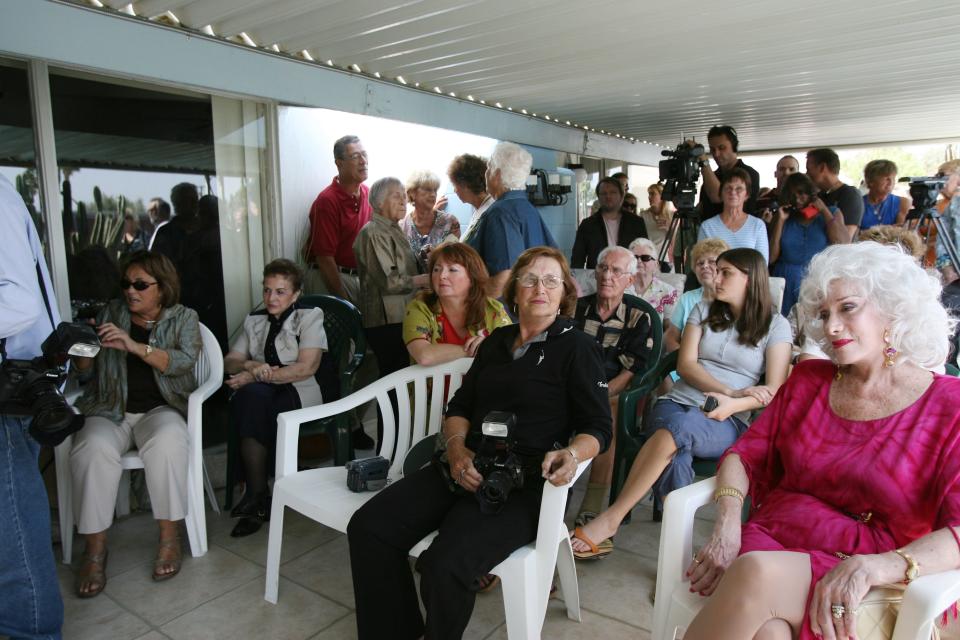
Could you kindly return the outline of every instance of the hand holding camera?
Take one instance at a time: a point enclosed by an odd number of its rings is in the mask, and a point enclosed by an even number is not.
[[[447,455],[449,463],[450,476],[453,481],[465,490],[474,494],[485,478],[474,467],[473,461],[475,454],[464,445],[463,438],[456,437],[448,441],[447,448]]]

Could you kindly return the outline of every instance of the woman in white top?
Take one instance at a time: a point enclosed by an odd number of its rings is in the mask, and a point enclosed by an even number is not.
[[[230,513],[241,519],[230,534],[237,538],[255,533],[268,518],[270,501],[267,491],[267,478],[275,454],[277,415],[282,412],[322,403],[320,387],[315,377],[323,351],[327,350],[327,341],[323,325],[323,312],[319,308],[301,309],[296,304],[302,293],[303,274],[299,267],[289,260],[277,259],[265,266],[263,274],[263,309],[251,313],[245,320],[242,332],[224,359],[224,369],[228,376],[226,383],[234,392],[230,402],[230,424],[240,439],[241,466],[246,485],[243,498]]]
[[[769,264],[768,237],[766,227],[761,219],[745,213],[744,206],[750,195],[751,183],[750,175],[742,169],[736,168],[724,174],[720,184],[720,191],[723,202],[723,209],[721,213],[704,221],[701,225],[698,234],[698,241],[713,237],[723,239],[730,248],[749,248],[760,252]]]
[[[675,212],[672,202],[662,199],[663,184],[655,183],[649,186],[647,190],[649,202],[649,207],[638,214],[644,221],[649,239],[653,242],[659,253]],[[668,260],[673,254],[673,238],[671,238],[667,254]]]

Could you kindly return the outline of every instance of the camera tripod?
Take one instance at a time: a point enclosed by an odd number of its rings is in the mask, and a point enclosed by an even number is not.
[[[929,248],[931,240],[931,221],[937,232],[936,239],[941,241],[949,257],[954,269],[960,272],[960,263],[957,248],[949,232],[945,227],[942,216],[932,205],[927,207],[913,209],[908,213],[905,223],[906,228],[917,232],[921,237],[925,248]]]
[[[672,264],[674,256],[667,255],[673,238],[676,237],[674,255],[679,255],[679,261],[674,265],[678,273],[686,273],[687,269],[688,251],[695,243],[699,226],[699,217],[695,208],[688,208],[684,207],[677,210],[672,218],[662,245],[659,250],[658,259],[662,265],[666,261]]]

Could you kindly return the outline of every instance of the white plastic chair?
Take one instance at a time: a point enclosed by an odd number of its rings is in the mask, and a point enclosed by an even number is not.
[[[784,278],[771,276],[769,279],[771,298],[773,304],[773,308],[778,314],[780,311],[784,295],[786,282]]]
[[[705,598],[690,591],[684,573],[693,555],[693,531],[694,515],[699,508],[711,502],[716,485],[716,478],[710,478],[671,492],[665,501],[659,553],[652,636],[653,640],[672,640],[677,628],[686,628],[705,602]],[[960,598],[960,569],[917,578],[907,588],[892,640],[930,640],[935,618]]]
[[[195,374],[200,386],[188,397],[187,424],[189,443],[189,458],[187,475],[188,497],[188,512],[185,520],[192,556],[197,557],[203,556],[208,550],[203,498],[205,489],[211,506],[217,514],[221,512],[202,457],[202,404],[223,384],[223,356],[217,340],[208,328],[200,324],[202,348],[195,366]],[[70,463],[69,459],[74,437],[68,436],[55,450],[59,516],[63,562],[68,565],[71,561],[74,523]],[[124,470],[119,487],[116,509],[118,517],[129,513],[129,470],[143,468],[143,463],[135,448],[122,456],[121,461]],[[76,392],[68,395],[68,399],[75,400],[80,394]]]
[[[444,377],[449,376],[449,395],[459,387],[473,359],[464,358],[453,362],[430,367],[412,366],[396,372],[336,402],[283,413],[278,416],[277,463],[270,525],[264,599],[275,604],[278,600],[279,575],[284,513],[284,507],[289,507],[320,523],[344,533],[354,512],[373,496],[373,492],[353,493],[346,488],[346,468],[324,468],[297,472],[297,449],[300,424],[342,413],[376,399],[383,415],[384,442],[380,452],[387,457],[396,446],[388,476],[392,481],[401,478],[404,457],[413,444],[440,429],[442,416]],[[572,549],[563,520],[568,487],[555,487],[547,483],[543,492],[537,540],[515,551],[491,572],[501,577],[508,635],[512,639],[538,640],[545,615],[554,572],[560,552],[559,573],[569,619],[580,621],[579,593]],[[436,535],[434,531],[411,549],[411,555],[418,556]],[[388,395],[389,390],[397,390],[399,416],[395,418]],[[590,463],[585,461],[578,468],[574,481]],[[432,382],[431,401],[427,402],[428,382]],[[411,411],[411,385],[413,398]]]

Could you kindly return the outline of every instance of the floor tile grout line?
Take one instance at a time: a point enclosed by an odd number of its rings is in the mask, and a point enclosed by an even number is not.
[[[220,598],[235,592],[247,586],[254,581],[262,579],[262,576],[256,576],[245,582],[235,587],[199,604],[195,607],[163,623],[161,626],[166,626],[208,604]],[[156,629],[159,631],[162,633],[162,629]]]
[[[354,609],[349,609],[344,615],[334,620],[326,626],[316,631],[313,635],[309,636],[308,640],[311,640],[322,633],[326,631],[347,618],[354,614]]]

